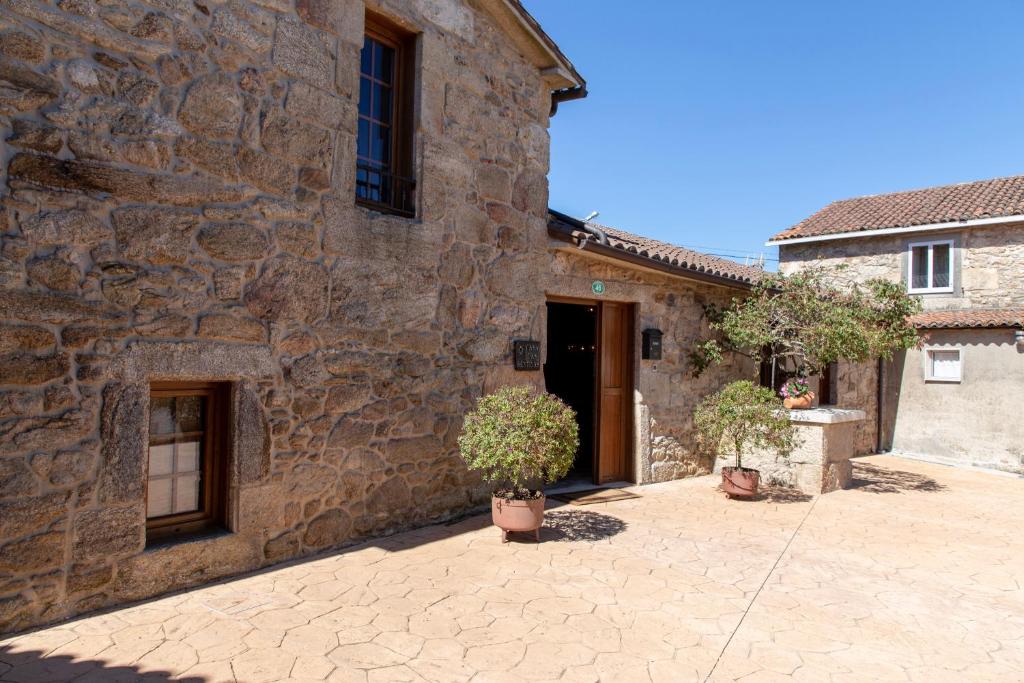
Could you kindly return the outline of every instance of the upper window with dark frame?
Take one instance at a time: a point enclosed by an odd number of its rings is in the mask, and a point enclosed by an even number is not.
[[[147,540],[161,540],[169,537],[197,533],[221,527],[224,522],[226,475],[226,436],[229,389],[224,383],[155,383],[151,386],[146,506],[147,524]]]
[[[356,199],[361,204],[380,211],[408,216],[415,215],[415,182],[412,176],[413,127],[412,123],[413,59],[413,35],[373,15],[367,15],[366,28],[360,63],[360,90],[357,144]]]

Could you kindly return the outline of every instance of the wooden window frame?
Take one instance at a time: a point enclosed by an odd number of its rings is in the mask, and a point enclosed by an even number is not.
[[[408,183],[401,193],[393,183],[391,203],[379,202],[359,197],[357,185],[356,204],[375,211],[415,218],[417,201],[417,183],[414,175],[413,152],[415,131],[413,118],[415,75],[415,46],[416,34],[402,28],[377,13],[366,11],[364,35],[395,50],[394,75],[392,87],[391,163],[386,173],[401,180],[400,184]],[[410,207],[397,206],[396,196],[406,196],[408,192]],[[361,83],[363,77],[361,65],[358,77]],[[357,178],[360,160],[357,150]]]
[[[146,544],[195,535],[224,527],[226,518],[229,452],[230,446],[230,384],[221,382],[152,382],[150,386],[151,405],[147,420],[151,419],[152,399],[189,396],[202,396],[207,399],[203,425],[204,431],[201,455],[201,510],[146,519]],[[148,471],[150,438],[147,442],[146,494],[148,503],[149,476]]]

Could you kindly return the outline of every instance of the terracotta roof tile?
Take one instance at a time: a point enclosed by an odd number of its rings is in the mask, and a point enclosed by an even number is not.
[[[834,202],[791,228],[773,236],[773,240],[780,240],[889,228],[908,227],[974,219],[1024,215],[1024,175],[959,184],[854,198]]]
[[[762,268],[743,265],[729,259],[709,255],[660,241],[640,236],[612,227],[590,222],[585,225],[602,230],[609,239],[609,246],[618,250],[680,269],[746,284],[754,284],[766,274]],[[551,223],[573,231],[572,235],[578,239],[597,241],[595,236],[580,229],[584,224],[578,220],[553,211],[550,217]]]
[[[1024,309],[995,309],[990,310],[930,311],[911,316],[910,320],[914,327],[921,329],[956,329],[979,328],[1024,328]]]

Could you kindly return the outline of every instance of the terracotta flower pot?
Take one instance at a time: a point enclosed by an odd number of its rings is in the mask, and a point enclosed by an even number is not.
[[[730,497],[752,497],[758,494],[759,476],[759,471],[752,468],[722,467],[722,489]]]
[[[792,410],[799,410],[810,409],[814,402],[815,396],[815,392],[809,392],[802,396],[794,398],[785,398],[783,401],[785,408]]]
[[[493,523],[502,530],[502,542],[508,542],[507,534],[511,531],[521,532],[533,531],[538,542],[540,541],[539,531],[543,523],[545,500],[547,499],[543,495],[539,498],[531,500],[509,500],[492,496],[492,515]]]

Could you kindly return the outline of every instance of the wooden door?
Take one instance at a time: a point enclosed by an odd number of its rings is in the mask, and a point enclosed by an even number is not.
[[[632,308],[629,304],[602,302],[600,311],[599,344],[597,455],[597,483],[631,479],[632,441],[631,435],[632,415]]]

